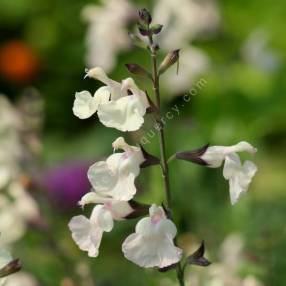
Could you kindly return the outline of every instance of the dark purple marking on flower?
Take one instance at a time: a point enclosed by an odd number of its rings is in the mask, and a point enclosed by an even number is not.
[[[158,271],[162,273],[164,273],[171,270],[175,269],[177,267],[178,263],[175,263],[166,267],[161,268],[157,268]]]
[[[209,146],[209,144],[207,144],[202,147],[194,150],[192,151],[188,151],[178,152],[175,154],[177,159],[188,161],[201,165],[206,166],[208,166],[208,163],[201,158],[208,148]]]

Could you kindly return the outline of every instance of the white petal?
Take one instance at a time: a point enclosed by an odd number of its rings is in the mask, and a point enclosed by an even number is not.
[[[159,230],[158,231],[162,233],[165,233],[170,239],[174,239],[177,233],[177,229],[175,225],[171,220],[167,219],[163,219],[158,225]]]
[[[236,161],[227,158],[231,158],[228,155],[226,160],[227,168],[225,164],[224,172],[225,179],[229,179],[231,204],[235,204],[236,203],[241,195],[247,191],[250,183],[257,170],[257,168],[255,164],[249,161],[246,161],[242,167],[239,161],[239,164],[234,162]],[[232,156],[234,159],[233,155]]]
[[[149,268],[156,267],[163,268],[178,262],[181,258],[182,250],[174,246],[173,242],[169,239],[167,237],[162,239],[163,238],[146,239],[139,234],[135,233],[127,237],[122,246],[122,250],[126,258],[136,264],[142,267]]]
[[[136,225],[135,232],[139,234],[144,237],[152,236],[153,234],[153,229],[150,217],[146,217],[139,220],[139,221]]]
[[[135,96],[126,96],[114,101],[101,105],[98,112],[99,119],[104,126],[115,128],[122,131],[136,131],[141,127],[144,122],[144,116],[146,112],[146,108],[139,99]]]
[[[90,257],[94,257],[98,256],[98,250],[101,240],[103,232],[103,230],[98,227],[94,226],[92,226],[89,220],[85,217],[81,215],[80,216],[76,216],[72,218],[69,224],[69,228],[72,233],[72,237],[80,249],[84,251],[87,251]]]
[[[91,117],[96,111],[98,107],[98,102],[95,101],[95,100],[90,93],[91,92],[85,91],[81,91],[83,92],[77,92],[75,95],[75,99],[73,107],[73,114],[81,119],[85,119]]]
[[[157,267],[162,268],[178,262],[181,258],[182,254],[182,250],[178,248],[174,245],[173,239],[175,236],[177,231],[176,227],[172,221],[166,218],[163,209],[154,205],[152,205],[149,210],[151,216],[141,219],[136,226],[135,233],[130,235],[124,242],[122,246],[122,249],[126,258],[142,267]]]
[[[114,200],[111,204],[110,210],[112,214],[112,217],[117,220],[121,220],[125,218],[127,216],[133,212],[133,210],[130,205],[127,201],[116,201]]]
[[[245,161],[243,165],[243,173],[249,177],[250,179],[254,176],[257,171],[257,167],[253,162],[249,161]]]
[[[245,151],[249,153],[254,154],[257,150],[250,144],[244,141],[242,141],[238,143],[238,144],[230,146],[213,146],[209,147],[206,151],[201,157],[202,159],[208,163],[209,167],[215,168],[220,167],[222,163],[226,156],[236,152],[240,152]]]
[[[153,203],[149,209],[149,214],[151,218],[151,220],[153,216],[157,216],[161,219],[166,218],[165,213],[162,207],[160,206],[158,206],[154,204]]]
[[[244,191],[244,189],[240,186],[239,182],[238,177],[237,177],[230,178],[229,183],[230,190],[229,188],[231,204],[234,205],[238,200],[240,196]]]
[[[219,146],[210,146],[212,147],[208,147],[206,151],[201,157],[208,165],[208,167],[215,168],[216,168],[220,167],[225,157],[224,151],[225,147]]]
[[[148,107],[149,105],[149,103],[147,99],[146,93],[138,88],[138,86],[137,86],[132,78],[128,78],[122,81],[122,89],[125,90],[126,90],[126,94],[128,89],[129,90],[133,93],[131,94],[138,96],[138,98],[144,106]]]
[[[229,153],[236,152],[243,152],[243,151],[253,154],[257,152],[257,149],[252,146],[252,145],[247,142],[243,141],[242,141],[237,144],[229,147],[228,148],[227,152]]]
[[[112,199],[108,197],[101,196],[94,191],[90,191],[92,192],[89,192],[82,197],[78,204],[82,207],[83,207],[87,204],[103,204],[111,201]]]
[[[110,232],[113,228],[114,224],[113,222],[113,218],[111,212],[102,205],[98,205],[96,206],[95,206],[92,212],[90,220],[92,224],[98,225],[102,230],[106,232]]]
[[[99,80],[108,86],[111,95],[111,99],[114,100],[115,100],[121,97],[122,96],[121,85],[121,84],[109,78],[106,74],[102,68],[98,67],[88,70],[86,76]]]
[[[100,103],[101,104],[107,103],[110,99],[111,93],[110,88],[106,86],[102,86],[104,87],[101,87],[95,92],[94,97],[95,103],[98,107]]]
[[[109,169],[113,174],[117,174],[118,172],[119,167],[122,160],[124,160],[123,155],[123,153],[115,153],[111,155],[106,159],[106,163]]]
[[[125,151],[127,151],[131,150],[131,146],[127,143],[126,142],[124,138],[123,137],[119,137],[112,143],[112,148],[113,146],[114,150],[121,149]]]
[[[136,189],[134,181],[135,181],[135,177],[134,174],[130,173],[130,174],[122,176],[120,176],[117,182],[117,183],[108,194],[112,196],[115,200],[119,200],[128,201],[132,199],[136,193],[137,190]]]
[[[99,161],[101,162],[97,162],[90,167],[87,175],[89,180],[92,185],[93,188],[100,193],[100,192],[104,193],[109,191],[116,185],[117,179],[117,178],[113,172],[109,169],[107,164],[103,161]]]
[[[229,179],[234,176],[235,176],[235,174],[241,171],[241,164],[240,159],[238,155],[234,153],[227,156],[226,155],[223,171],[223,175],[225,179]]]

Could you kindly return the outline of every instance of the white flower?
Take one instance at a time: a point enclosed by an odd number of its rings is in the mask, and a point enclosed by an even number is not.
[[[252,154],[256,153],[257,149],[247,142],[243,141],[242,141],[238,143],[238,144],[230,146],[214,146],[208,147],[206,151],[201,157],[208,165],[208,167],[215,168],[217,168],[221,166],[227,155],[229,155],[233,153],[246,151],[247,152],[251,154]]]
[[[135,10],[130,1],[126,0],[105,0],[101,6],[97,5],[88,5],[84,7],[82,15],[84,20],[89,24],[88,27],[86,37],[86,43],[87,49],[86,62],[89,67],[100,66],[108,72],[112,71],[116,64],[117,60],[117,55],[119,52],[128,48],[129,42],[127,32],[127,25],[130,18],[135,14]]]
[[[152,204],[149,211],[151,216],[142,219],[137,223],[135,233],[134,233],[127,237],[122,246],[123,253],[127,259],[142,267],[148,268],[155,267],[164,268],[180,261],[182,254],[182,250],[175,246],[173,240],[177,233],[176,227],[172,221],[166,218],[163,208]]]
[[[164,28],[162,32],[159,36],[160,42],[160,46],[165,50],[171,50],[183,47],[192,40],[200,36],[212,33],[218,29],[220,18],[217,6],[214,1],[176,0],[157,0],[153,12],[153,18],[155,23],[159,23],[164,25]]]
[[[7,282],[3,285],[8,286],[38,286],[39,284],[35,278],[30,274],[26,272],[21,271],[21,272],[16,273],[8,277],[7,278]]]
[[[122,149],[125,151],[121,153],[116,153],[108,157],[106,161],[101,161],[97,162],[90,167],[88,171],[88,178],[94,190],[102,196],[109,196],[117,200],[122,200],[127,201],[133,198],[136,192],[136,188],[134,182],[140,171],[140,164],[144,162],[144,158],[141,149],[127,144],[122,137],[120,137],[113,142],[114,149]]]
[[[89,203],[102,203],[95,206],[89,219],[82,215],[76,216],[72,218],[69,224],[69,227],[72,233],[72,237],[81,250],[86,251],[90,257],[97,257],[99,252],[99,248],[102,238],[103,232],[110,232],[113,228],[114,220],[121,220],[133,211],[133,210],[126,201],[117,201],[109,198],[99,197],[95,192],[90,192],[83,197],[80,203],[82,205]]]
[[[269,35],[266,30],[260,29],[255,29],[248,37],[243,45],[241,49],[241,53],[244,61],[253,67],[266,72],[274,72],[278,70],[281,66],[281,59],[279,54],[272,50],[269,44]]]
[[[251,181],[257,170],[256,165],[250,161],[245,161],[242,165],[239,158],[239,156],[235,153],[245,151],[254,154],[257,150],[253,146],[246,142],[242,141],[235,145],[226,147],[222,146],[214,146],[207,148],[206,152],[200,157],[207,163],[209,167],[214,168],[220,167],[225,160],[223,175],[225,179],[229,180],[230,189],[230,193],[231,203],[234,204],[238,201],[240,195],[246,192]]]
[[[23,188],[21,184],[17,182],[14,182],[9,184],[7,191],[7,195],[3,194],[0,194],[0,231],[4,233],[0,237],[0,245],[9,245],[14,242],[20,239],[24,234],[26,230],[28,222],[33,220],[39,217],[39,210],[38,206],[36,202],[27,191]]]
[[[225,163],[223,171],[223,175],[225,179],[229,180],[230,189],[230,193],[231,203],[234,204],[237,202],[241,194],[246,193],[253,177],[257,171],[257,167],[253,162],[249,161],[245,161],[242,166],[240,159],[238,155],[234,153],[226,156]]]
[[[145,92],[141,91],[137,86],[132,78],[128,78],[122,81],[122,83],[117,82],[109,78],[101,68],[97,67],[92,69],[87,72],[87,76],[101,81],[106,85],[98,89],[93,96],[87,91],[84,91],[76,93],[73,109],[74,114],[81,119],[90,118],[97,110],[100,122],[108,127],[112,127],[122,131],[134,131],[139,129],[144,122],[144,116],[149,105]]]

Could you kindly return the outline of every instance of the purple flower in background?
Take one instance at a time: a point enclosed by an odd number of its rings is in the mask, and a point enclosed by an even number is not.
[[[75,161],[71,162],[67,162],[60,165],[54,167],[44,173],[41,180],[40,185],[45,188],[48,193],[49,198],[60,207],[66,209],[74,207],[85,193],[89,192],[91,187],[86,174],[90,165],[89,162],[82,162]]]

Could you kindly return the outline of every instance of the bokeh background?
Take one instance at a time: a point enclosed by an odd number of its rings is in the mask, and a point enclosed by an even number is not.
[[[130,76],[123,64],[135,61],[150,69],[150,60],[147,52],[131,46],[126,32],[135,30],[136,8],[146,7],[153,11],[154,21],[165,25],[159,41],[163,55],[171,49],[182,48],[179,75],[176,75],[176,68],[171,68],[162,80],[162,101],[166,112],[176,105],[180,106],[180,113],[166,123],[167,148],[170,155],[177,151],[197,148],[207,143],[214,145],[231,145],[243,140],[248,141],[258,148],[258,153],[253,158],[259,169],[247,194],[233,208],[230,204],[227,181],[222,178],[222,170],[205,168],[182,162],[171,162],[171,179],[176,221],[180,233],[179,244],[190,253],[204,238],[207,248],[207,256],[214,264],[206,269],[191,268],[187,275],[187,285],[234,286],[284,286],[286,282],[285,168],[286,120],[285,113],[286,67],[285,63],[286,41],[284,28],[286,5],[284,0],[269,1],[259,0],[240,1],[184,0],[129,1],[117,0],[96,1],[78,0],[0,0],[0,171],[0,217],[1,247],[10,249],[14,257],[19,257],[23,264],[23,271],[8,279],[8,285],[14,286],[129,285],[175,285],[174,274],[141,269],[123,258],[121,244],[125,237],[133,231],[136,221],[119,222],[111,233],[105,234],[98,258],[92,259],[78,249],[72,240],[67,225],[71,217],[82,212],[75,203],[90,188],[86,178],[86,169],[95,161],[112,153],[111,143],[120,133],[116,130],[103,127],[95,116],[87,120],[80,120],[73,115],[72,108],[75,92],[87,89],[94,92],[100,85],[98,81],[83,79],[85,68],[100,65],[117,81]],[[137,181],[139,191],[138,200],[146,203],[155,202],[160,204],[164,199],[159,168],[153,167],[143,171]],[[147,136],[152,126],[148,116],[142,131],[125,135],[135,144]],[[145,148],[152,153],[158,154],[158,137],[153,137]],[[185,92],[195,90],[195,94],[187,104],[182,97]],[[149,83],[136,77],[141,88],[151,91]],[[198,88],[198,82],[203,79],[205,84]],[[89,216],[90,208],[84,211]]]

